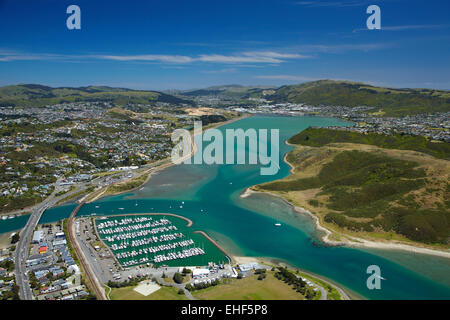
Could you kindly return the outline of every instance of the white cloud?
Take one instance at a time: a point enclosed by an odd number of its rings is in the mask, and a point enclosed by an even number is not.
[[[92,54],[86,55],[68,55],[46,54],[23,54],[0,50],[0,61],[35,60],[77,59],[82,60],[92,59],[101,60],[126,61],[157,62],[171,64],[187,64],[195,62],[204,62],[230,64],[254,63],[259,64],[277,64],[285,62],[290,59],[303,59],[309,57],[295,53],[284,53],[272,51],[259,51],[245,52],[233,55],[213,54],[202,54],[197,56],[173,55],[146,54],[138,55],[96,55]]]
[[[296,46],[296,49],[305,52],[310,52],[331,53],[342,53],[352,51],[360,51],[365,52],[382,49],[392,46],[391,44],[383,43],[363,43],[361,44],[340,44],[332,45],[322,44],[306,45],[302,45]]]
[[[99,59],[107,60],[124,61],[152,61],[168,63],[180,63],[178,64],[191,63],[194,59],[188,56],[174,55],[122,55],[124,56],[116,55],[93,55],[88,57]]]

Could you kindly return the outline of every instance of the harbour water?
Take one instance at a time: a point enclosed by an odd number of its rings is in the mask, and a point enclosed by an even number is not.
[[[314,245],[313,240],[319,237],[311,218],[294,212],[290,206],[282,200],[265,194],[254,194],[244,199],[238,196],[249,186],[282,178],[289,174],[289,166],[282,161],[283,155],[293,148],[280,142],[280,170],[275,176],[260,176],[259,165],[180,165],[170,167],[155,174],[143,188],[130,193],[105,198],[91,204],[86,205],[80,210],[79,215],[104,215],[153,212],[178,214],[193,220],[194,224],[192,230],[204,230],[231,254],[278,259],[300,268],[333,280],[361,296],[371,299],[450,299],[450,259],[390,250],[370,250],[340,247],[326,247]],[[228,128],[280,129],[280,140],[284,141],[296,133],[310,126],[350,125],[340,120],[315,117],[292,117],[256,116],[225,125],[221,130]],[[383,279],[380,290],[369,290],[366,285],[367,275],[366,270],[369,265],[376,265],[380,266]],[[68,216],[75,205],[68,205],[49,210],[44,213],[41,223],[55,221]],[[26,222],[25,216],[0,222],[0,232],[7,232],[21,228]],[[181,209],[180,201],[185,201]],[[278,222],[282,226],[274,226]]]

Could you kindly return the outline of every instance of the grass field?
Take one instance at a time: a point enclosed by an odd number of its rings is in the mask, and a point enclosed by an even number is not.
[[[275,278],[272,271],[268,271],[265,279],[261,280],[257,280],[257,276],[253,275],[242,279],[229,279],[226,283],[193,292],[193,296],[198,299],[205,300],[304,300],[304,296],[297,292],[289,285]]]
[[[117,288],[113,288],[109,296],[111,300],[187,300],[186,296],[178,294],[178,289],[173,287],[162,287],[157,291],[147,296],[142,295],[135,291],[134,290],[135,286],[131,286],[129,287]]]

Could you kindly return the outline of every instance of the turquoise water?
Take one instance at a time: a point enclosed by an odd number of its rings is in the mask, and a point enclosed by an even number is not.
[[[339,247],[315,247],[310,239],[318,236],[309,217],[297,214],[282,200],[266,195],[256,194],[244,199],[240,198],[239,194],[251,185],[282,178],[289,174],[289,166],[282,161],[282,156],[292,148],[282,143],[280,147],[280,169],[276,176],[261,176],[258,165],[181,165],[171,167],[154,175],[143,189],[127,194],[109,197],[83,207],[79,214],[116,214],[150,212],[168,212],[185,216],[194,221],[193,230],[205,230],[232,254],[276,258],[328,278],[369,299],[450,299],[450,259],[392,251],[367,250]],[[225,126],[222,130],[229,128],[279,128],[281,141],[310,126],[347,125],[340,120],[314,117],[286,117],[258,116],[245,119]],[[380,266],[383,278],[381,290],[368,290],[366,286],[366,268],[373,264]],[[49,210],[43,216],[44,221],[55,220],[68,216],[73,205]],[[275,222],[282,222],[282,227],[274,227]],[[0,232],[10,231],[4,229],[0,220]],[[180,209],[181,201],[186,202]],[[118,210],[121,206],[125,210]]]

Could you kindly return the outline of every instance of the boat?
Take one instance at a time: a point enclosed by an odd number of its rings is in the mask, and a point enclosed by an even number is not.
[[[99,207],[100,206],[96,206],[94,207],[98,209]]]
[[[7,216],[3,216],[2,219],[5,220],[7,219]]]
[[[8,217],[8,219],[12,219],[16,217],[13,215],[12,215]]]
[[[273,224],[278,227],[281,226],[281,225],[282,224],[278,223]]]
[[[117,208],[120,210],[124,210],[124,208]]]

